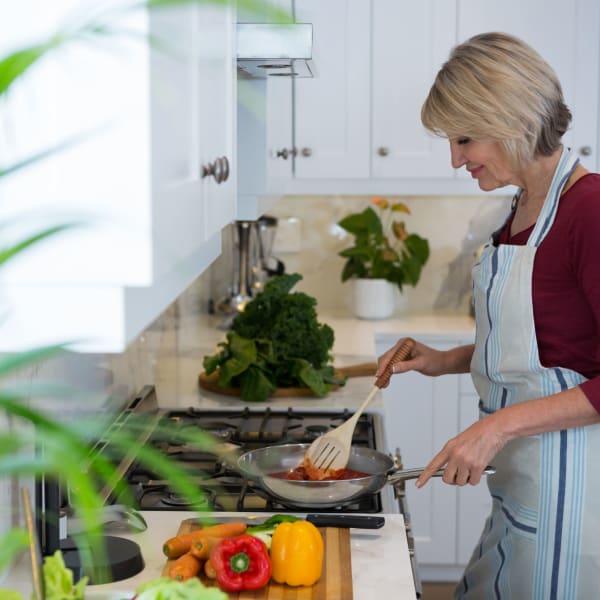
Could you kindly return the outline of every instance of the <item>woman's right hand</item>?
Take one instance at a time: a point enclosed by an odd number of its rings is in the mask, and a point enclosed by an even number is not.
[[[446,351],[437,350],[416,341],[409,357],[403,361],[396,363],[392,365],[392,374],[403,373],[409,371],[416,371],[424,375],[433,376],[441,375],[446,373],[447,360]],[[396,344],[382,355],[378,360],[378,365],[376,374],[377,378],[385,372],[393,355],[398,347],[403,343],[406,338],[401,338]],[[387,387],[388,383],[382,387]]]

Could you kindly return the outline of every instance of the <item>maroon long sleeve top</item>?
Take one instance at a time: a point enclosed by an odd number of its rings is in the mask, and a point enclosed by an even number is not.
[[[534,260],[532,289],[534,321],[541,363],[546,367],[562,367],[576,371],[588,378],[580,387],[595,409],[600,413],[600,175],[589,173],[582,177],[561,197],[554,224],[538,248]],[[532,231],[533,226],[510,237],[511,216],[498,237],[499,244],[525,245]]]

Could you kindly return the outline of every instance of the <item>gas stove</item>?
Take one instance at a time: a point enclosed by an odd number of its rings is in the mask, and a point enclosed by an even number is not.
[[[252,450],[269,445],[291,443],[308,443],[347,420],[353,413],[348,410],[329,412],[291,408],[278,409],[260,406],[229,410],[204,410],[196,408],[162,410],[158,420],[167,420],[178,429],[200,428],[241,452]],[[298,512],[298,507],[282,504],[256,485],[244,478],[216,455],[190,447],[175,436],[167,440],[154,440],[151,433],[147,442],[191,472],[205,496],[206,510],[213,511],[254,512]],[[162,480],[146,466],[134,461],[127,468],[124,477],[140,510],[184,511],[190,509],[189,504],[170,488],[169,482]],[[363,413],[358,420],[353,437],[353,445],[376,449],[381,428],[377,424],[378,415]],[[383,513],[382,491],[359,499],[353,504],[331,509],[320,509],[319,512],[366,513]],[[137,398],[136,410],[140,410],[140,402],[153,403],[154,388],[147,386]]]

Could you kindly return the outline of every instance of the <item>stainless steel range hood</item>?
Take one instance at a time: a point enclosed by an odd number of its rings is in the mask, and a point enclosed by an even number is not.
[[[313,77],[312,52],[313,26],[307,23],[291,24],[237,23],[237,52],[238,74],[244,78],[291,77]]]

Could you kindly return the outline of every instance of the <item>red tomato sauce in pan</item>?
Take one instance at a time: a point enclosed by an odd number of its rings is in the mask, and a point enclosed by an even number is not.
[[[328,481],[343,480],[359,478],[370,477],[371,474],[350,469],[345,468],[334,471],[332,471],[329,476],[320,481]],[[299,466],[290,471],[288,471],[269,473],[269,476],[281,479],[303,481],[310,481],[305,469],[304,466]]]

